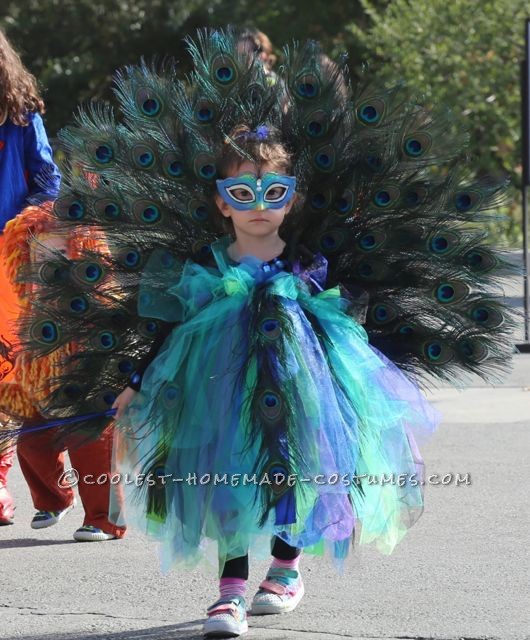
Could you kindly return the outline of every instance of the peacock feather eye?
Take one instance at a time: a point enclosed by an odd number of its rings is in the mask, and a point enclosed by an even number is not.
[[[158,116],[162,113],[163,102],[161,98],[151,89],[147,87],[142,87],[135,92],[135,99],[136,105],[141,113],[149,118],[153,118]]]
[[[501,312],[494,308],[489,307],[485,305],[479,304],[471,309],[470,316],[477,324],[490,329],[494,329],[500,327],[504,322],[504,318]]]
[[[105,199],[100,199],[95,202],[94,208],[97,216],[104,219],[109,221],[113,221],[119,219],[121,215],[122,211],[120,205],[116,202],[107,198],[103,198]]]
[[[222,86],[230,86],[238,77],[237,69],[234,60],[229,56],[223,55],[215,57],[211,64],[212,76],[214,81]]]
[[[73,383],[68,383],[60,388],[60,393],[65,399],[70,401],[74,401],[80,398],[83,394],[83,390],[81,386]]]
[[[140,322],[137,326],[138,333],[144,337],[151,339],[156,336],[159,330],[159,325],[157,321],[153,320],[145,320]]]
[[[329,116],[324,110],[318,110],[313,112],[307,117],[305,118],[304,125],[304,131],[309,138],[319,138],[325,136],[329,128]]]
[[[282,413],[283,407],[282,400],[278,394],[272,391],[266,390],[260,396],[258,404],[261,412],[265,418],[272,421],[278,419]]]
[[[469,286],[464,283],[457,281],[452,281],[450,282],[443,282],[439,284],[435,290],[435,297],[437,301],[443,304],[458,303],[468,296],[470,291]]]
[[[321,170],[326,172],[330,172],[334,168],[335,162],[335,152],[332,145],[327,145],[317,151],[313,156],[316,167]]]
[[[428,248],[430,252],[440,256],[449,254],[455,250],[458,246],[458,237],[455,233],[448,232],[436,233],[429,238],[428,243]]]
[[[195,110],[195,118],[199,124],[210,124],[214,119],[215,115],[215,111],[212,105],[202,102],[200,102]]]
[[[200,201],[195,200],[190,203],[188,210],[189,214],[194,221],[201,224],[207,221],[209,217],[209,209],[207,204]]]
[[[377,231],[367,231],[360,237],[358,241],[358,245],[360,249],[367,252],[375,250],[381,248],[386,241],[386,237],[384,233]]]
[[[311,195],[310,198],[310,204],[312,209],[317,210],[321,210],[326,208],[328,204],[328,199],[324,193],[317,192]]]
[[[167,152],[163,155],[162,162],[163,170],[168,177],[178,179],[184,177],[184,164],[180,156],[173,152]]]
[[[144,144],[137,144],[132,149],[132,158],[134,163],[138,168],[143,169],[150,169],[155,163],[155,154],[153,150],[148,146]]]
[[[320,80],[314,73],[303,73],[298,75],[294,82],[293,86],[296,97],[307,100],[312,100],[316,98],[320,95]]]
[[[81,220],[84,216],[85,210],[83,205],[80,201],[76,200],[68,207],[68,218],[72,220]]]
[[[459,211],[465,211],[470,208],[472,204],[472,200],[469,194],[465,193],[457,194],[456,201],[456,206]]]
[[[370,278],[374,275],[374,271],[373,267],[370,263],[364,262],[359,265],[357,269],[358,274],[363,278]]]
[[[216,163],[215,158],[211,155],[207,153],[201,153],[196,156],[193,163],[195,175],[200,178],[210,182],[216,177]]]
[[[124,359],[118,362],[118,369],[121,374],[128,375],[132,373],[134,369],[134,364],[132,360],[126,359]]]
[[[477,208],[479,206],[482,199],[482,195],[477,191],[470,189],[457,192],[454,197],[454,203],[457,211],[461,213],[466,213]]]
[[[46,262],[40,266],[38,277],[42,283],[50,285],[63,283],[67,281],[69,277],[69,269],[66,265],[56,262]]]
[[[348,189],[335,201],[335,206],[340,215],[346,216],[352,212],[355,202],[355,198],[352,190]]]
[[[133,205],[133,215],[141,222],[150,225],[160,222],[162,218],[162,213],[159,207],[153,202],[145,200],[138,200]]]
[[[77,315],[81,315],[85,313],[89,308],[89,304],[87,300],[84,296],[75,296],[70,300],[69,304],[69,308],[71,312]]]
[[[379,98],[373,98],[364,102],[358,106],[355,112],[357,118],[362,124],[370,126],[375,126],[381,122],[385,112],[385,102]]]
[[[385,187],[378,190],[373,196],[372,201],[375,206],[379,208],[387,208],[394,204],[398,199],[400,195],[400,191],[397,187],[392,185],[392,186]]]
[[[142,256],[141,252],[137,249],[133,247],[127,247],[129,248],[122,249],[118,255],[118,259],[121,265],[129,269],[134,269],[140,266],[142,262]]]
[[[437,254],[442,254],[446,253],[449,247],[449,242],[447,238],[441,235],[437,235],[431,239],[429,244],[431,251]]]
[[[181,397],[181,391],[179,387],[175,384],[170,382],[165,385],[161,391],[160,395],[162,402],[165,407],[169,409],[174,407],[177,403]]]
[[[72,279],[81,286],[85,287],[87,286],[92,287],[97,284],[103,279],[105,272],[103,268],[99,263],[95,262],[81,261],[74,266],[71,272]]]
[[[489,356],[489,350],[485,344],[476,340],[468,339],[464,339],[458,342],[458,351],[463,358],[477,364],[486,360]]]
[[[279,320],[275,318],[265,318],[261,323],[259,329],[262,335],[267,339],[273,341],[279,338],[281,334],[281,326]]]
[[[498,261],[492,252],[486,249],[472,249],[464,254],[463,259],[464,264],[475,273],[486,273],[492,270],[498,265]]]
[[[199,257],[204,258],[211,255],[212,251],[210,243],[203,241],[198,241],[193,244],[192,250],[193,254]]]
[[[338,250],[342,245],[344,243],[345,237],[343,233],[337,230],[338,231],[330,231],[320,236],[319,244],[321,249],[324,253],[331,253]]]
[[[112,202],[105,205],[104,210],[105,217],[108,219],[115,219],[119,217],[120,213],[120,207],[115,203]]]
[[[410,335],[414,334],[414,329],[411,325],[403,324],[397,328],[397,332],[402,335]]]
[[[438,343],[434,342],[427,345],[426,349],[426,353],[430,361],[434,361],[438,360],[441,356],[442,352],[442,345]]]
[[[150,117],[156,116],[160,112],[161,106],[159,101],[155,98],[147,98],[142,104],[142,112],[146,115]]]
[[[270,481],[269,487],[273,494],[278,497],[285,493],[289,489],[289,485],[287,481],[289,476],[289,471],[287,467],[284,463],[275,461],[269,464],[266,469],[264,474]]]
[[[445,303],[452,302],[455,297],[455,291],[454,287],[449,284],[442,284],[437,288],[436,292],[436,296],[439,302]]]
[[[427,362],[434,365],[444,365],[451,361],[454,357],[454,352],[451,348],[436,340],[432,340],[424,343],[422,349],[423,355]]]
[[[34,330],[31,331],[32,337],[42,344],[50,345],[54,344],[58,341],[59,337],[59,332],[58,327],[56,323],[48,320],[38,323]]]
[[[117,344],[117,340],[115,334],[109,331],[102,331],[94,338],[93,342],[95,347],[101,349],[105,351],[109,351],[115,348]]]
[[[110,163],[114,158],[114,151],[112,147],[108,144],[99,144],[95,149],[94,156],[97,163],[101,165],[105,165]]]
[[[416,132],[416,133],[406,138],[403,144],[403,149],[406,156],[416,159],[424,155],[428,152],[432,145],[432,139],[430,135],[424,132]]]
[[[392,305],[386,304],[377,304],[372,307],[370,314],[372,319],[376,324],[380,325],[384,325],[389,323],[393,321],[397,318],[397,311]]]
[[[365,157],[365,162],[369,169],[375,173],[379,173],[384,169],[384,164],[382,158],[372,154],[370,154]]]
[[[61,219],[76,221],[83,219],[86,215],[86,209],[84,203],[78,197],[66,196],[58,199],[56,201],[53,208],[56,216]]]

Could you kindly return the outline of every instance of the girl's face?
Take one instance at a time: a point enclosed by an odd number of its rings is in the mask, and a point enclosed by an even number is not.
[[[255,237],[263,237],[277,234],[279,228],[295,201],[296,197],[291,198],[285,205],[279,208],[266,208],[266,203],[253,209],[239,210],[227,203],[218,193],[215,197],[217,206],[224,217],[231,218],[237,238],[238,233]],[[254,163],[246,160],[240,165],[229,172],[226,178],[233,178],[247,174],[251,174],[257,178],[269,173],[278,173],[268,162],[257,167]],[[281,196],[281,188],[276,194],[273,187],[267,194],[271,201]],[[242,201],[248,196],[244,189],[240,193],[233,191],[234,197]]]

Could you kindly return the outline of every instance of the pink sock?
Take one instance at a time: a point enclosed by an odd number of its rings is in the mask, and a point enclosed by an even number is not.
[[[283,568],[292,569],[298,571],[299,561],[300,561],[301,553],[299,556],[291,560],[283,560],[273,557],[271,568]]]
[[[238,596],[245,597],[246,591],[247,581],[243,579],[237,578],[220,578],[220,594],[221,598],[228,598],[232,596]]]

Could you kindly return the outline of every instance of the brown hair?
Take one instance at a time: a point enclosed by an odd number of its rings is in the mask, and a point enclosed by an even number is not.
[[[7,116],[15,124],[23,126],[27,125],[27,112],[34,112],[45,113],[44,103],[39,94],[35,77],[25,68],[18,54],[10,44],[2,30],[0,28],[0,119]]]
[[[271,71],[277,59],[273,52],[273,48],[270,38],[264,33],[254,28],[248,28],[241,32],[238,38],[238,48],[249,55],[259,54],[264,53],[266,56],[264,63],[265,68],[269,71]]]
[[[244,124],[234,128],[226,138],[217,165],[217,172],[220,178],[225,178],[232,171],[237,169],[241,164],[247,160],[253,163],[258,167],[263,164],[269,164],[277,172],[291,172],[291,155],[280,139],[278,130],[272,127],[263,125],[254,130]],[[232,220],[221,215],[214,197],[214,204],[218,214],[218,221],[220,230],[225,233],[233,233],[233,227]]]
[[[227,137],[223,146],[220,157],[217,163],[217,171],[219,176],[223,178],[233,169],[238,167],[247,160],[259,166],[266,163],[271,165],[274,170],[281,172],[288,172],[291,168],[291,155],[280,139],[278,130],[267,125],[262,125],[255,130],[251,130],[247,125],[240,125],[233,129]]]

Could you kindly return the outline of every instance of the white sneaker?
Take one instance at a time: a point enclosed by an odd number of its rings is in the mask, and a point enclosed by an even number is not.
[[[253,598],[251,611],[253,615],[279,614],[293,611],[299,603],[305,592],[303,581],[298,571],[284,568],[275,567],[269,569],[266,579],[261,583],[258,591]]]
[[[56,524],[68,513],[76,506],[76,502],[75,498],[71,505],[60,511],[49,511],[41,510],[37,511],[30,524],[31,528],[38,529],[46,528]]]
[[[246,603],[244,598],[240,596],[232,596],[234,597],[222,598],[209,607],[207,611],[208,617],[204,624],[203,629],[204,636],[208,638],[216,638],[237,637],[248,631],[248,627],[246,609]]]
[[[101,529],[91,525],[84,525],[74,532],[73,536],[76,541],[84,542],[99,541],[105,541],[113,539],[117,539],[115,535],[105,532]]]

